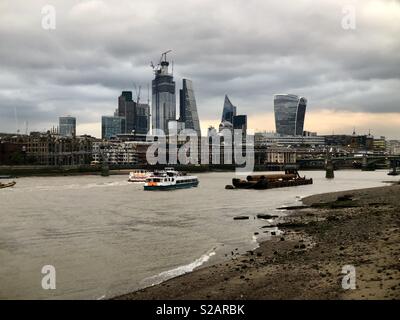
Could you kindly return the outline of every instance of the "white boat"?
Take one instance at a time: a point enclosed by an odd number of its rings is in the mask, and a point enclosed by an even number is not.
[[[145,182],[147,178],[151,176],[152,174],[152,172],[142,169],[138,169],[129,173],[129,176],[128,181],[131,182]]]
[[[192,176],[176,171],[172,168],[166,168],[162,171],[154,172],[151,176],[146,179],[144,186],[144,190],[169,190],[186,188],[197,187],[199,183],[197,176]]]

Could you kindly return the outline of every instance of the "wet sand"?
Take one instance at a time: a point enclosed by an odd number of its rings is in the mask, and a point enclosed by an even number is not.
[[[115,298],[116,299],[274,299],[400,299],[400,184],[390,186],[317,195],[303,199],[306,208],[291,210],[287,217],[276,219],[264,225],[277,225],[284,233],[260,244],[260,248],[242,255],[232,252],[229,260],[223,263],[198,269],[193,272],[172,279],[161,284]],[[356,271],[356,289],[342,289],[342,267],[346,265],[353,265]]]

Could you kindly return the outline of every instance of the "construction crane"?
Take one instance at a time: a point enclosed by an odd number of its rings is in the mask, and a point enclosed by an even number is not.
[[[136,94],[136,102],[138,106],[139,104],[141,92],[141,88],[140,84],[138,88],[135,83],[134,86]]]
[[[164,57],[164,62],[167,62],[167,54],[171,52],[173,50],[167,50],[166,52],[162,53],[160,60],[160,65],[162,61],[163,63],[163,59]]]
[[[150,65],[152,68],[154,73],[155,73],[159,72],[163,63],[168,63],[167,60],[167,54],[171,52],[173,50],[168,50],[162,53],[158,64],[156,65],[151,61]]]

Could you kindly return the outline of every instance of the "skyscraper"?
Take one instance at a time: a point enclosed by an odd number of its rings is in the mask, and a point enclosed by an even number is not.
[[[67,116],[65,117],[59,117],[59,131],[60,135],[70,137],[74,137],[76,134],[76,119],[75,117]]]
[[[274,107],[276,130],[277,133],[283,135],[303,135],[304,123],[306,109],[307,103],[307,99],[296,95],[288,94],[278,94],[274,96]]]
[[[111,139],[109,138],[114,137],[118,134],[124,133],[123,131],[125,127],[125,119],[124,117],[114,116],[102,116],[102,139]]]
[[[237,115],[233,117],[233,129],[238,129],[242,130],[243,135],[245,136],[247,132],[247,115]]]
[[[236,106],[233,105],[229,99],[227,95],[225,95],[224,105],[223,110],[222,119],[221,121],[222,123],[226,121],[231,122],[229,123],[233,124],[233,117],[236,116]]]
[[[149,104],[142,104],[140,103],[136,105],[136,130],[135,132],[143,134],[147,134],[150,129],[150,108]]]
[[[166,58],[166,53],[163,53],[159,68],[155,68],[155,77],[152,81],[152,126],[153,130],[160,129],[167,133],[168,131],[168,121],[176,121],[176,106],[175,83],[173,80],[173,75],[168,72],[169,63]]]
[[[124,126],[122,129],[123,133],[131,133],[134,129],[135,131],[135,125],[136,103],[133,101],[132,96],[132,92],[130,91],[123,91],[121,95],[119,96],[118,100],[118,104],[117,115],[120,117],[124,117],[125,119]]]
[[[182,89],[180,91],[180,116],[179,121],[185,124],[185,129],[191,129],[196,131],[198,137],[201,137],[201,132],[199,120],[196,103],[192,81],[187,79],[183,79]]]
[[[150,125],[149,121],[150,117],[150,108],[148,104],[142,104],[138,103],[132,99],[132,91],[123,91],[118,100],[118,108],[116,112],[116,116],[123,117],[126,119],[123,124],[122,132],[120,133],[125,133],[129,134],[133,132],[147,134]]]

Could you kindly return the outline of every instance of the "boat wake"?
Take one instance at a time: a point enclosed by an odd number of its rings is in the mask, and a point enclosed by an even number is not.
[[[104,188],[111,187],[126,186],[130,185],[130,183],[126,181],[117,181],[115,182],[96,183],[82,184],[73,184],[57,186],[39,186],[31,189],[31,191],[49,191],[68,190],[83,189]]]
[[[194,261],[186,265],[180,266],[176,268],[166,271],[162,272],[158,275],[147,278],[142,281],[142,285],[145,287],[156,285],[175,277],[191,272],[196,268],[197,268],[209,261],[210,258],[216,254],[216,248],[214,248]]]

